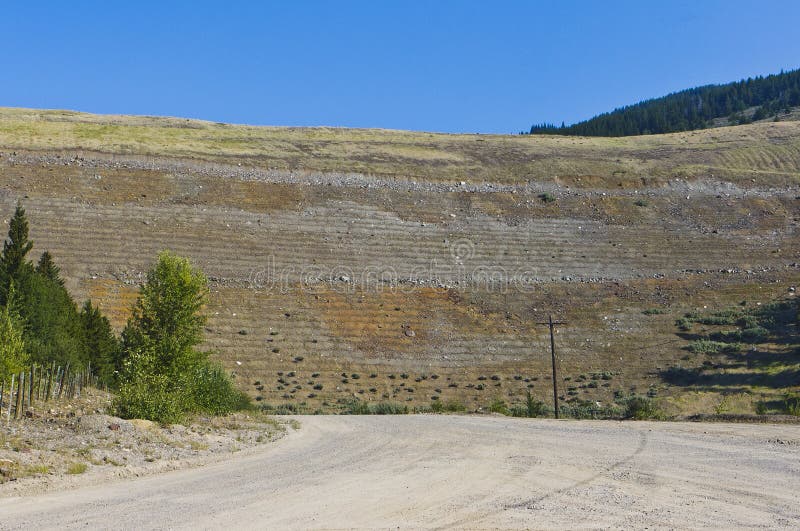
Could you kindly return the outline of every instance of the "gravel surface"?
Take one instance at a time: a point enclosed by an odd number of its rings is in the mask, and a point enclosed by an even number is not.
[[[129,529],[178,528],[473,528],[734,528],[747,527],[798,528],[800,524],[797,489],[800,484],[800,433],[795,426],[772,425],[535,420],[469,416],[400,416],[374,417],[317,416],[297,418],[303,426],[279,441],[247,455],[205,467],[34,497],[0,499],[1,529],[125,528]]]
[[[0,422],[0,499],[101,483],[114,479],[136,477],[195,466],[226,458],[232,454],[267,444],[283,435],[286,428],[272,418],[256,412],[236,413],[221,417],[194,417],[184,425],[161,426],[147,420],[126,420],[106,414],[110,407],[111,395],[94,389],[84,389],[83,396],[70,400],[54,400],[47,403],[38,403],[27,411],[31,417],[16,421],[7,421],[4,414]]]
[[[10,165],[77,166],[101,169],[126,169],[170,172],[180,176],[204,175],[231,179],[310,186],[330,186],[369,189],[373,188],[402,192],[452,193],[457,192],[480,194],[492,193],[533,194],[544,192],[557,192],[562,196],[600,197],[610,193],[620,196],[643,197],[667,196],[677,194],[694,194],[704,196],[723,195],[728,198],[795,196],[798,188],[792,186],[781,187],[752,185],[745,188],[731,182],[712,178],[700,180],[675,178],[661,185],[651,187],[643,186],[628,191],[614,188],[571,189],[567,186],[560,186],[555,183],[532,180],[517,184],[507,184],[485,181],[432,182],[402,177],[387,177],[351,172],[322,172],[310,170],[288,170],[227,164],[193,159],[176,159],[150,156],[89,153],[82,155],[60,155],[46,152],[14,153],[0,153],[0,161]]]

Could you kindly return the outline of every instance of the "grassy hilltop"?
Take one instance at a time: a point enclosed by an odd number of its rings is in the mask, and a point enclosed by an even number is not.
[[[8,218],[17,199],[22,198],[32,222],[33,251],[51,250],[72,293],[98,303],[118,327],[124,322],[148,262],[164,247],[191,258],[212,280],[207,344],[235,375],[239,385],[262,403],[329,410],[350,399],[421,404],[456,402],[472,409],[496,402],[521,403],[527,389],[543,401],[551,390],[547,330],[538,324],[549,313],[568,322],[558,332],[560,390],[566,400],[607,403],[623,393],[650,394],[670,412],[751,411],[773,407],[786,390],[797,387],[800,368],[794,296],[788,290],[800,281],[800,122],[763,123],[665,135],[613,138],[429,134],[402,131],[238,126],[172,118],[101,116],[62,111],[0,109],[0,196]]]

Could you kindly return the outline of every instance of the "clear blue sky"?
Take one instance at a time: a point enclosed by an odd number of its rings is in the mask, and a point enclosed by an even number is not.
[[[5,2],[0,11],[0,106],[71,109],[91,112],[183,116],[217,121],[270,125],[324,125],[457,132],[514,132],[529,128],[533,122],[574,122],[613,108],[696,85],[725,82],[800,67],[800,1],[697,0],[693,1],[420,1],[372,1],[188,2],[94,2],[79,1]]]

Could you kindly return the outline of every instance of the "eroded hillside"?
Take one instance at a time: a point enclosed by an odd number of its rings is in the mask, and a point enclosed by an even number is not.
[[[51,250],[75,296],[93,298],[120,327],[136,294],[136,286],[158,251],[166,247],[189,257],[213,279],[207,342],[253,396],[266,403],[305,403],[310,410],[354,398],[427,404],[434,400],[484,407],[496,399],[519,403],[527,389],[544,401],[550,390],[547,328],[539,324],[550,313],[568,323],[559,327],[560,389],[565,398],[607,402],[616,393],[638,392],[665,397],[685,411],[713,411],[724,393],[750,392],[744,401],[779,396],[800,368],[795,339],[760,343],[758,358],[686,351],[689,342],[713,331],[699,322],[687,333],[674,325],[686,312],[744,311],[775,300],[793,300],[789,289],[800,281],[798,224],[800,217],[800,122],[781,122],[648,137],[608,138],[454,135],[368,130],[245,127],[166,118],[96,116],[69,112],[0,109],[0,176],[3,209],[10,214],[17,199],[25,201],[36,251]],[[674,378],[676,370],[694,371],[704,378]]]

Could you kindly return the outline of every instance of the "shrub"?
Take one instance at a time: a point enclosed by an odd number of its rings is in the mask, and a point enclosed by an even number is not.
[[[756,326],[752,327],[746,328],[741,331],[741,340],[747,343],[754,344],[758,343],[762,343],[766,341],[769,335],[768,330],[760,326]]]
[[[515,417],[523,417],[532,418],[544,416],[547,409],[543,402],[534,399],[529,390],[526,393],[526,400],[524,406],[515,406],[510,409],[511,415]]]
[[[740,351],[740,346],[736,343],[732,343],[701,339],[691,342],[687,347],[689,351],[698,354],[714,354],[722,352],[734,353]]]
[[[408,407],[402,404],[391,402],[382,402],[372,405],[369,409],[372,414],[378,415],[401,414],[408,414]]]
[[[787,414],[795,416],[800,416],[800,394],[794,393],[790,393],[785,396],[784,402],[784,406]]]
[[[171,385],[167,376],[154,374],[144,374],[124,382],[120,387],[114,402],[115,413],[123,418],[140,418],[150,420],[164,424],[177,423],[183,420],[185,413],[189,408],[189,398],[182,390]]]
[[[191,410],[216,415],[223,415],[233,411],[245,409],[250,406],[250,401],[246,394],[237,389],[231,379],[221,366],[207,362],[200,366],[194,371],[193,382],[190,387],[192,391],[192,399]]]
[[[643,420],[656,418],[660,415],[653,401],[647,397],[637,396],[630,396],[625,402],[625,414],[626,418],[630,418],[636,420]]]
[[[645,315],[656,315],[665,314],[668,312],[664,309],[656,308],[649,308],[651,309],[647,309],[642,312]]]
[[[538,195],[538,198],[544,202],[545,203],[551,203],[555,201],[556,201],[556,199],[554,195],[550,193],[546,192]]]
[[[462,403],[454,401],[451,401],[444,403],[444,412],[462,412],[466,411],[466,406]]]
[[[505,402],[501,399],[496,399],[489,405],[489,410],[494,413],[499,413],[505,415],[510,415],[510,411],[507,406]]]
[[[384,402],[373,404],[363,401],[354,399],[346,403],[342,413],[352,415],[383,415],[404,414],[408,414],[408,407],[404,405],[392,402]]]
[[[736,323],[740,316],[740,313],[736,310],[726,310],[720,311],[707,316],[696,316],[692,320],[698,323],[706,325],[732,325]]]
[[[66,473],[76,475],[84,473],[88,468],[86,463],[78,462],[72,463],[67,467]]]

